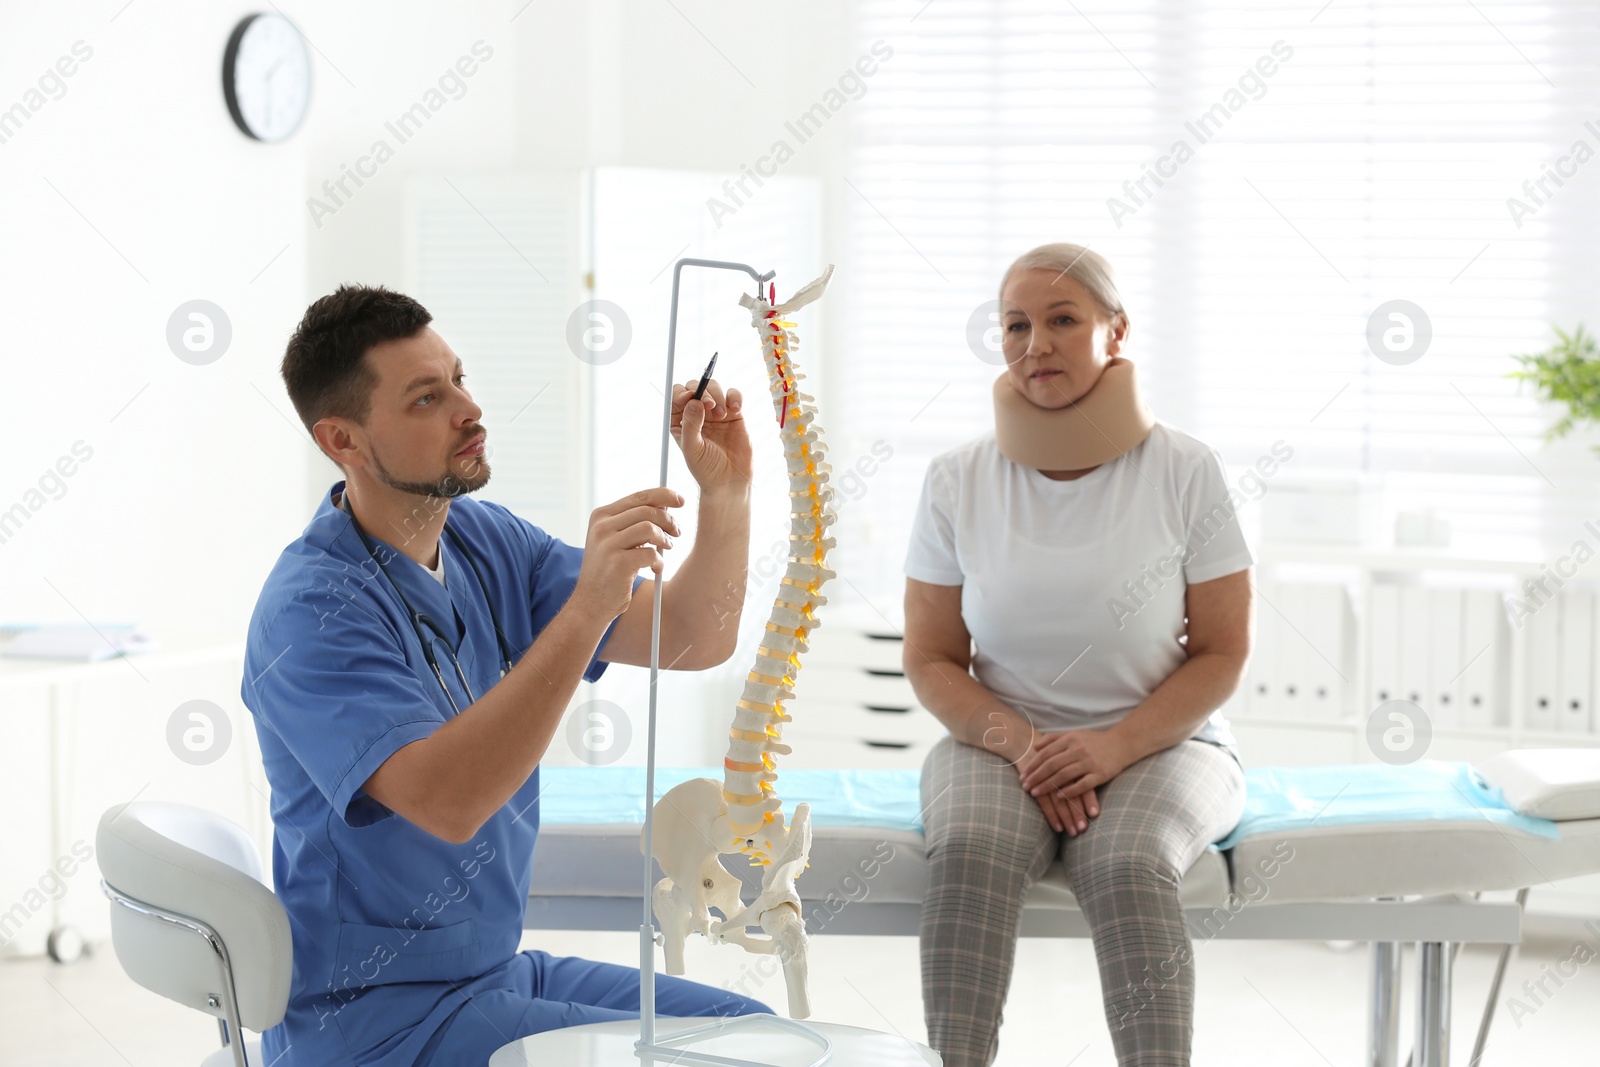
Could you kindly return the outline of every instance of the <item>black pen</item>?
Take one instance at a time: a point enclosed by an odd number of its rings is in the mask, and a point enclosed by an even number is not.
[[[714,352],[693,396],[692,399],[697,400],[701,400],[710,378],[717,359],[718,352]]]

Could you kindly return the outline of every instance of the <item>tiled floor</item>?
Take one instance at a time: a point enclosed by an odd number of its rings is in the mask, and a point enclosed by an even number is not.
[[[1197,945],[1200,981],[1194,1064],[1210,1067],[1359,1065],[1364,1042],[1365,948],[1338,950],[1321,944],[1214,942]],[[214,1023],[131,985],[106,944],[89,956],[65,968],[40,959],[0,962],[0,1067],[170,1067],[196,1064],[217,1045]],[[1004,1067],[1112,1064],[1091,947],[1087,942],[1028,939],[1021,942],[998,1063]],[[1526,944],[1508,975],[1484,1066],[1594,1064],[1600,1036],[1600,959],[1577,969],[1541,1006],[1521,991],[1524,980],[1539,980],[1542,967],[1571,957],[1580,933]],[[815,1018],[923,1038],[916,939],[824,936],[812,941],[811,990]],[[690,945],[689,978],[743,990],[778,1007],[785,1003],[781,977],[764,978],[741,951],[701,943]],[[1463,952],[1456,967],[1455,1063],[1467,1061],[1494,960],[1488,949]],[[523,946],[626,963],[636,959],[636,937],[628,934],[530,933]],[[1535,1012],[1513,1018],[1505,1001],[1514,994]]]

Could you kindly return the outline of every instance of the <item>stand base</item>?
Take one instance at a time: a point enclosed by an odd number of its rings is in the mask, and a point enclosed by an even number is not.
[[[764,1013],[723,1018],[678,1032],[653,1044],[645,1044],[642,1040],[635,1043],[636,1053],[643,1062],[691,1063],[713,1067],[786,1067],[780,1063],[714,1054],[707,1050],[697,1050],[689,1047],[698,1044],[726,1044],[719,1039],[737,1036],[735,1043],[748,1054],[748,1050],[773,1043],[772,1037],[762,1043],[757,1032],[765,1028],[787,1033],[782,1036],[793,1035],[814,1046],[818,1054],[802,1067],[823,1067],[832,1060],[832,1042],[809,1025]]]
[[[639,1049],[640,1023],[634,1019],[572,1027],[529,1036],[502,1047],[490,1058],[489,1067],[525,1067],[529,1064],[560,1064],[564,1067],[635,1067],[674,1064],[760,1064],[775,1067],[805,1067],[818,1062],[819,1038],[830,1046],[826,1067],[941,1067],[941,1057],[924,1046],[897,1036],[853,1027],[808,1021],[802,1024],[768,1015],[739,1016],[725,1021],[749,1020],[745,1027],[730,1033],[689,1035],[689,1031],[704,1031],[709,1020],[702,1018],[658,1018],[655,1051]],[[673,1045],[682,1037],[689,1037],[699,1047],[691,1052]],[[788,1029],[803,1026],[808,1035]],[[723,1057],[719,1059],[690,1059],[695,1056]]]

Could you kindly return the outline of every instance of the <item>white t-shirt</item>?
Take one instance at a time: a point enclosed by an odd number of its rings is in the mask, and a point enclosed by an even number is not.
[[[437,566],[433,568],[424,567],[422,568],[443,586],[446,586],[445,567],[443,557],[443,538],[441,537]],[[333,505],[337,508],[343,508],[342,493],[333,496]]]
[[[440,542],[437,567],[431,569],[424,566],[424,570],[431,574],[442,586],[446,585],[443,543],[443,537]]]
[[[1194,437],[1158,421],[1144,443],[1074,480],[1058,481],[1003,457],[992,432],[932,459],[924,481],[904,569],[908,577],[927,583],[962,586],[961,614],[975,645],[971,669],[976,679],[1005,703],[1024,711],[1041,731],[1109,727],[1133,710],[1185,661],[1185,586],[1233,574],[1254,564],[1235,515],[1221,455]],[[1226,718],[1217,710],[1194,736],[1232,747],[1235,743]]]

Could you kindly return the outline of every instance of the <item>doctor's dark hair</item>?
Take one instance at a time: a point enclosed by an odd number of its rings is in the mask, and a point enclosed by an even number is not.
[[[320,419],[339,416],[363,425],[370,412],[372,392],[378,381],[377,373],[363,360],[368,349],[383,342],[413,337],[433,320],[431,314],[415,299],[379,286],[343,285],[312,303],[289,339],[280,368],[291,400],[308,433]]]

